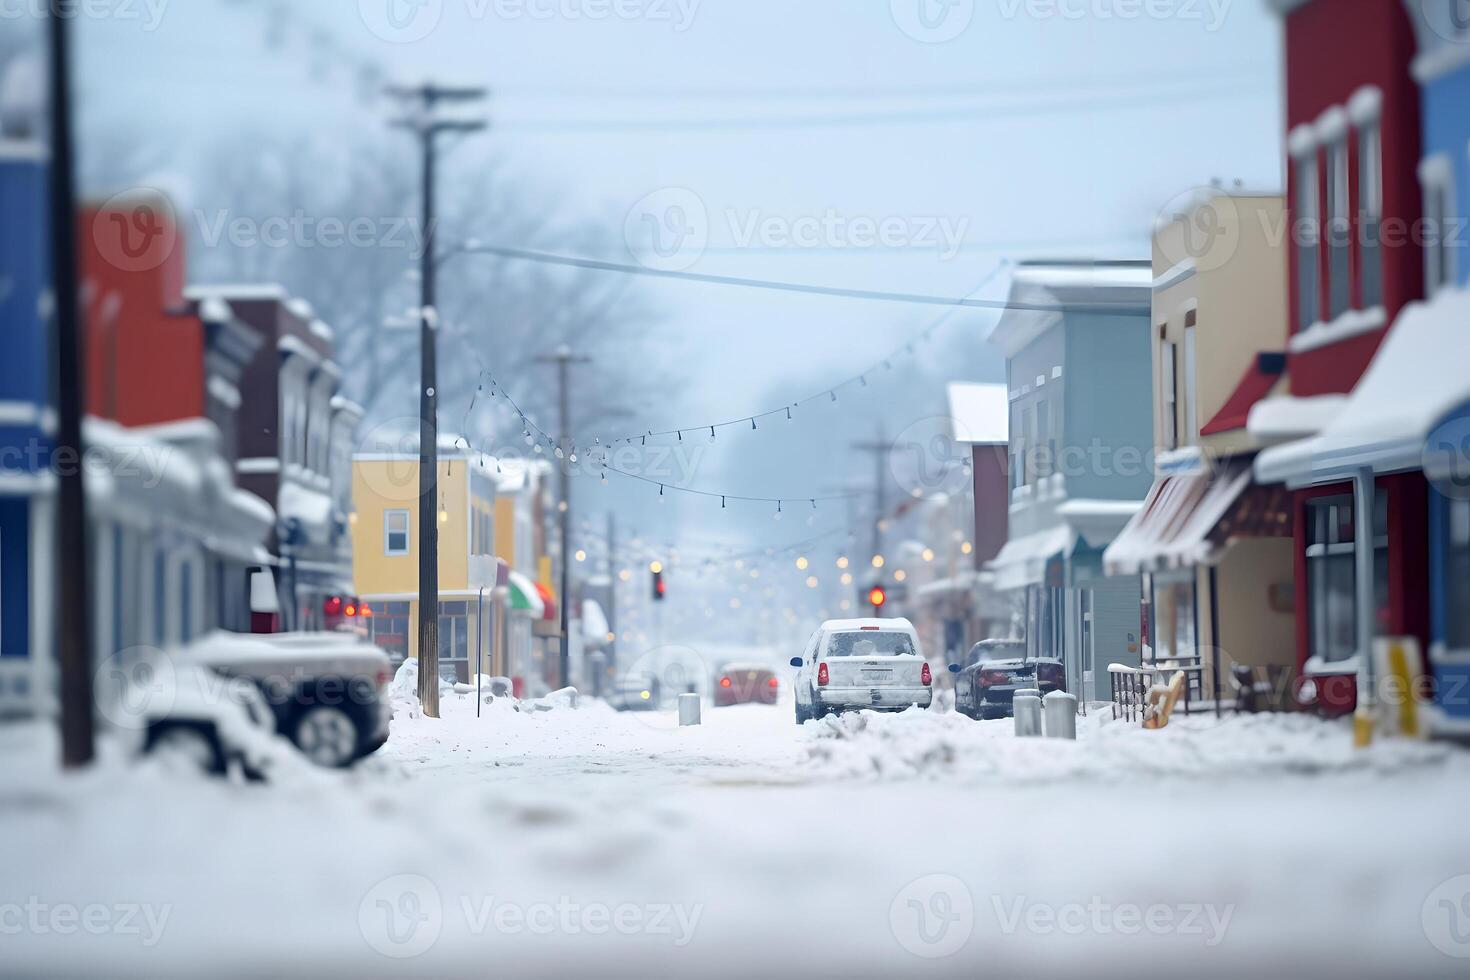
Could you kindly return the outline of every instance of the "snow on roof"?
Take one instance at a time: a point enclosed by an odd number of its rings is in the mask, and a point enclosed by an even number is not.
[[[315,318],[311,320],[310,329],[312,335],[329,344],[333,343],[335,339],[335,334],[332,328],[324,321],[319,318]]]
[[[820,627],[825,631],[851,631],[875,628],[899,631],[913,631],[914,627],[908,619],[900,617],[890,618],[882,618],[869,617],[865,618],[835,619],[824,621]]]
[[[1197,187],[1182,196],[1172,199],[1159,213],[1152,228],[1156,234],[1171,223],[1188,219],[1203,207],[1220,198],[1240,199],[1280,197],[1282,192],[1278,190],[1248,188],[1243,185],[1227,187],[1222,184],[1213,183]]]
[[[999,553],[986,567],[995,573],[995,588],[1005,591],[1040,582],[1044,575],[1046,563],[1054,557],[1070,552],[1076,540],[1075,531],[1066,523],[1060,523],[1050,528],[1028,535],[1008,540]]]
[[[1084,539],[1092,546],[1097,547],[1112,541],[1144,505],[1142,500],[1069,499],[1057,507],[1056,512]]]
[[[1280,395],[1261,400],[1251,408],[1247,421],[1247,431],[1251,436],[1264,442],[1277,442],[1289,439],[1297,439],[1318,433],[1341,411],[1348,397],[1339,393],[1303,397]]]
[[[207,284],[189,286],[184,291],[184,298],[193,301],[202,301],[213,297],[238,301],[285,300],[287,293],[283,286],[276,284]]]
[[[1087,308],[1090,314],[1100,306],[1124,315],[1148,315],[1152,306],[1153,276],[1151,260],[1045,260],[1020,263],[1013,272],[1007,302],[1014,305],[1006,309],[987,339],[1011,354],[1023,348],[1039,336],[1060,324],[1067,307]]]
[[[1470,399],[1470,377],[1465,370],[1465,324],[1470,321],[1470,289],[1444,289],[1430,301],[1410,303],[1399,316],[1352,393],[1316,437],[1269,448],[1257,458],[1256,473],[1261,482],[1315,483],[1344,478],[1364,468],[1385,472],[1418,469],[1422,464],[1425,442],[1432,428],[1448,413]]]
[[[1124,289],[1151,291],[1153,278],[1151,261],[1146,259],[1132,260],[1038,260],[1019,263],[1013,274],[1012,282],[1056,292],[1075,292],[1094,293],[1105,290]],[[1148,302],[1149,293],[1141,293],[1141,301]],[[1113,297],[1108,297],[1113,301],[1120,301]]]
[[[316,319],[314,310],[310,302],[300,297],[293,297],[285,302],[287,310],[300,319],[304,321],[310,322]]]
[[[287,334],[279,339],[277,346],[281,353],[299,357],[313,364],[318,363],[321,359],[319,354],[304,341],[295,335]]]
[[[228,323],[234,319],[234,313],[228,302],[217,296],[208,296],[200,302],[198,315],[202,320],[212,323]]]
[[[1006,444],[1009,438],[1009,403],[1007,389],[1004,383],[988,384],[956,382],[948,385],[948,400],[952,426],[952,434],[955,441],[964,444]]]

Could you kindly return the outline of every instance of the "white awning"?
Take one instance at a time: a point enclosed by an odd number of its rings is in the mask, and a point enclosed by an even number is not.
[[[1104,569],[1108,575],[1127,575],[1208,563],[1218,555],[1210,540],[1212,531],[1250,484],[1251,466],[1249,460],[1231,460],[1217,473],[1208,472],[1163,477],[1155,482],[1142,508],[1104,553]]]
[[[1426,438],[1440,418],[1470,398],[1470,375],[1465,366],[1470,347],[1470,290],[1447,288],[1430,301],[1410,304],[1398,317],[1363,376],[1340,411],[1317,436],[1267,449],[1256,460],[1256,476],[1260,482],[1284,482],[1301,486],[1340,481],[1367,467],[1379,473],[1419,469],[1422,465]]]
[[[1003,592],[1043,582],[1047,563],[1053,558],[1064,556],[1070,552],[1076,540],[1075,532],[1065,523],[1042,531],[1008,541],[997,556],[986,565],[995,575],[995,587]]]

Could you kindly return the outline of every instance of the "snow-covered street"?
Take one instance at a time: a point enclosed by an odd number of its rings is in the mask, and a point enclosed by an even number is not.
[[[1443,745],[1385,742],[1354,752],[1346,726],[1297,716],[1184,719],[1157,733],[1089,716],[1076,743],[1014,739],[1010,721],[974,722],[951,713],[856,714],[795,726],[789,703],[705,710],[704,726],[680,729],[672,712],[618,713],[597,702],[536,712],[493,702],[476,718],[473,696],[446,694],[440,722],[420,718],[401,700],[388,746],[346,775],[303,768],[274,785],[223,784],[112,763],[82,777],[58,777],[39,729],[7,731],[6,756],[30,755],[0,790],[6,974],[221,975],[753,975],[1129,975],[1164,968],[1226,977],[1254,968],[1303,975],[1461,976],[1470,947],[1461,920],[1470,874],[1470,754]]]

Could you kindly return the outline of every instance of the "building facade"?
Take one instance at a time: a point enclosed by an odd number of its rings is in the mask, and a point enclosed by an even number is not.
[[[1121,262],[1022,262],[1012,278],[1010,306],[990,336],[1007,358],[1010,498],[1006,544],[989,564],[997,589],[1021,594],[1029,653],[1063,660],[1070,690],[1083,702],[1109,699],[1109,664],[1137,665],[1143,643],[1138,578],[1104,576],[1102,552],[1138,509],[1151,484],[1151,395],[1149,345],[1151,266],[1147,261]]]

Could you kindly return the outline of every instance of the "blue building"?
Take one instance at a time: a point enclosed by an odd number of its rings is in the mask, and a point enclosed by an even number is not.
[[[1010,410],[1010,500],[1008,540],[990,566],[997,589],[1017,595],[1031,655],[1062,659],[1069,689],[1083,702],[1110,699],[1109,664],[1138,665],[1143,642],[1140,576],[1105,576],[1102,553],[1138,510],[1153,479],[1150,320],[1153,278],[1150,261],[1122,262],[1030,262],[1019,264],[1012,280],[1008,308],[989,338],[1006,355]]]
[[[1462,366],[1470,349],[1470,323],[1464,319],[1470,309],[1465,292],[1470,283],[1470,262],[1464,254],[1466,216],[1470,216],[1470,43],[1470,23],[1457,0],[1405,0],[1415,23],[1419,48],[1412,70],[1422,90],[1423,150],[1419,173],[1426,221],[1425,266],[1427,309],[1420,317],[1452,322],[1442,335],[1458,342],[1454,359]],[[1425,444],[1424,461],[1430,484],[1430,597],[1429,664],[1436,683],[1435,729],[1445,733],[1470,734],[1470,382],[1459,371],[1445,391],[1433,393],[1440,404],[1456,404],[1434,422]]]
[[[51,552],[49,540],[53,496],[49,469],[52,422],[50,395],[51,362],[45,321],[49,298],[48,246],[45,217],[48,170],[44,148],[38,141],[0,137],[0,271],[0,425],[0,717],[32,711],[36,692],[45,688],[39,675],[48,662],[40,652],[49,649],[50,592],[43,562]]]

